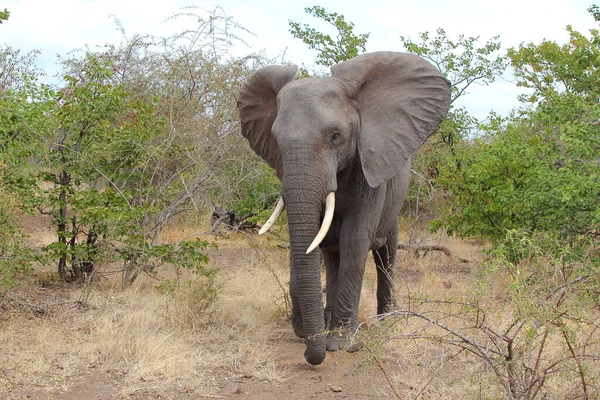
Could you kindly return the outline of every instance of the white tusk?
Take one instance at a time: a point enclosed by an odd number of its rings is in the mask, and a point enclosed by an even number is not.
[[[331,225],[333,217],[335,206],[335,193],[331,192],[326,199],[326,207],[324,216],[322,224],[320,229],[318,233],[312,243],[307,250],[305,254],[308,254],[314,250],[322,242],[326,235]]]
[[[280,197],[276,206],[272,214],[265,224],[262,227],[259,231],[259,235],[266,233],[277,219],[281,213],[284,208],[284,202],[282,197]]]

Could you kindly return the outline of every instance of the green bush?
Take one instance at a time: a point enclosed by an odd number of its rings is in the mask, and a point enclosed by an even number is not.
[[[32,264],[37,261],[42,261],[41,257],[26,244],[25,237],[16,227],[12,218],[16,211],[11,204],[11,200],[1,192],[2,187],[1,182],[2,177],[0,174],[0,303],[7,292],[22,283],[23,279],[32,272]]]
[[[562,46],[547,40],[538,45],[528,44],[509,52],[520,85],[531,89],[530,94],[522,98],[523,106],[506,120],[496,118],[481,127],[483,134],[457,148],[457,162],[447,163],[440,171],[438,181],[449,195],[450,211],[436,223],[436,227],[443,225],[452,233],[456,232],[462,236],[484,236],[499,244],[509,230],[522,229],[531,232],[556,233],[562,240],[571,241],[600,222],[600,112],[598,78],[600,74],[600,31],[591,30],[591,38],[587,38],[569,27],[570,41]]]

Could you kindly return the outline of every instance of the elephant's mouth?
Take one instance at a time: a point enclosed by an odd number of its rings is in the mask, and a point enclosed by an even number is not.
[[[324,217],[320,228],[313,241],[306,251],[306,254],[311,253],[324,239],[330,228],[333,218],[335,207],[335,192],[330,192],[326,199],[326,200]],[[283,199],[280,198],[271,216],[259,231],[259,235],[266,233],[277,219],[285,206]]]

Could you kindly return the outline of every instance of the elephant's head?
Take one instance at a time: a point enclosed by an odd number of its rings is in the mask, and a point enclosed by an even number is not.
[[[418,147],[437,127],[447,114],[450,100],[449,83],[436,68],[422,58],[407,53],[379,52],[362,55],[332,67],[332,77],[294,80],[297,66],[270,66],[260,69],[250,77],[242,89],[238,103],[243,133],[250,145],[276,172],[282,183],[282,195],[287,208],[290,234],[292,280],[299,298],[304,333],[307,338],[306,360],[312,364],[320,364],[325,357],[324,326],[319,267],[319,255],[315,252],[306,254],[307,249],[319,231],[325,198],[338,189],[340,173],[351,168],[362,171],[364,184],[374,188],[400,173]]]

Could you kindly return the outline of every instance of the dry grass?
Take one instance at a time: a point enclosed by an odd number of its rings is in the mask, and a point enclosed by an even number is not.
[[[381,364],[396,392],[402,398],[456,399],[461,398],[494,398],[501,394],[493,384],[494,377],[475,357],[455,356],[458,351],[448,346],[421,340],[410,339],[406,337],[422,330],[425,324],[415,319],[393,318],[384,321],[379,324],[373,325],[376,306],[376,274],[374,268],[367,268],[361,300],[361,320],[366,328],[359,334],[366,347],[365,357],[369,365]],[[423,243],[432,242],[449,247],[453,252],[473,260],[473,263],[466,265],[450,258],[439,252],[433,252],[424,257],[418,257],[411,252],[399,250],[396,265],[397,303],[399,309],[411,309],[419,298],[444,301],[458,301],[465,298],[475,286],[475,277],[471,270],[474,264],[482,259],[482,252],[474,253],[474,247],[481,248],[478,244],[468,243],[443,235],[430,236],[421,232],[420,237],[425,238]],[[374,266],[373,262],[369,259],[369,265]],[[388,393],[388,397],[393,397],[393,393]],[[401,236],[400,240],[409,241]]]
[[[164,294],[154,288],[157,282],[147,278],[141,278],[127,290],[115,289],[118,285],[110,282],[93,286],[87,296],[89,308],[61,307],[45,318],[26,318],[18,313],[8,318],[0,332],[0,366],[7,379],[1,379],[0,393],[20,387],[39,387],[50,391],[65,390],[69,377],[92,370],[115,375],[121,378],[120,386],[123,396],[146,388],[157,391],[175,381],[190,390],[207,394],[215,390],[214,380],[219,371],[261,379],[278,380],[286,372],[277,367],[273,346],[270,341],[285,321],[279,302],[281,295],[274,281],[273,273],[259,267],[251,251],[247,260],[240,260],[240,268],[222,271],[219,280],[218,298],[206,311],[197,305],[202,301],[203,282],[186,271],[180,278],[181,283],[173,295]],[[79,298],[81,293],[72,292],[72,300]],[[281,268],[281,279],[285,279],[285,268]]]
[[[175,379],[183,370],[198,373],[202,371],[203,355],[200,348],[196,347],[185,332],[176,329],[163,315],[171,299],[166,296],[151,292],[140,295],[139,288],[135,287],[125,291],[98,290],[90,300],[91,309],[86,311],[63,309],[50,318],[24,321],[20,319],[3,330],[0,334],[5,362],[16,367],[11,373],[12,384],[31,385],[59,389],[66,381],[65,377],[77,375],[91,368],[103,373],[115,372],[124,377],[124,392],[136,391],[142,381],[150,384],[158,379]]]
[[[419,318],[402,316],[393,316],[375,324],[374,319],[364,318],[365,327],[358,336],[367,349],[365,358],[369,365],[381,365],[400,398],[447,398],[504,398],[506,394],[490,365],[476,355],[445,342],[453,338],[447,331]],[[466,266],[439,253],[422,257],[400,252],[396,280],[399,289],[397,295],[398,310],[412,310],[442,323],[479,343],[489,343],[490,338],[480,329],[475,327],[474,318],[461,303],[476,303],[486,310],[485,325],[499,333],[504,332],[518,313],[517,305],[508,301],[508,278],[497,275],[475,296],[480,281],[478,264],[485,258],[480,246],[478,254],[473,253],[475,243],[469,243],[440,235],[435,238],[436,243],[445,245],[459,254],[476,261]],[[539,366],[547,366],[558,360],[562,360],[547,378],[543,389],[538,395],[548,399],[578,398],[582,396],[579,371],[566,346],[561,331],[550,327]],[[586,371],[588,383],[596,392],[600,374],[597,369],[589,366],[598,366],[598,359],[592,360],[600,351],[597,326],[573,325],[571,329],[578,332],[579,343],[587,338],[590,343],[587,349]],[[528,333],[526,328],[515,341],[515,346],[524,346],[515,353],[517,370],[527,374],[521,366],[522,362],[534,368],[540,338],[533,342],[531,354],[527,352]],[[363,306],[372,311],[374,305],[375,275],[367,273],[363,290]],[[587,315],[588,320],[599,320],[600,314],[597,309],[594,315]],[[364,311],[362,315],[373,315]],[[498,358],[498,365],[504,360]]]
[[[204,281],[185,271],[179,275],[178,287],[171,296],[155,289],[157,281],[144,276],[126,290],[119,289],[119,277],[70,292],[71,300],[85,299],[89,308],[76,308],[74,300],[41,317],[18,312],[3,316],[0,332],[0,396],[25,387],[43,388],[51,392],[65,390],[70,384],[68,378],[90,372],[111,375],[117,382],[123,396],[149,391],[173,399],[169,388],[176,386],[191,396],[223,396],[219,389],[227,377],[239,377],[270,384],[304,384],[307,388],[315,385],[314,376],[306,375],[286,358],[282,337],[292,337],[284,291],[288,281],[287,252],[277,249],[272,239],[247,238],[240,234],[231,233],[219,236],[220,250],[211,250],[210,266],[219,268],[216,301],[205,310]],[[385,370],[389,382],[401,398],[502,398],[504,394],[490,368],[477,357],[440,342],[415,338],[427,328],[427,333],[442,336],[446,333],[416,318],[395,317],[360,331],[366,348],[346,373],[358,388],[373,387],[373,396],[391,399],[394,395],[390,385],[353,379],[362,366],[381,378]],[[432,236],[421,234],[423,240],[447,246],[454,252],[473,261],[467,265],[436,251],[420,258],[406,251],[399,251],[396,271],[397,299],[400,309],[415,309],[420,299],[454,302],[467,301],[476,286],[479,262],[484,258],[481,244],[466,242],[442,235]],[[512,311],[503,297],[506,282],[494,281],[486,296],[478,299],[491,310],[487,316],[489,324],[500,327],[510,320]],[[370,258],[365,274],[359,319],[367,325],[371,324],[376,310],[376,276],[374,264]],[[460,328],[462,323],[458,305],[422,304],[417,307],[418,311],[431,315],[446,315],[446,322]],[[561,398],[561,380],[573,378],[573,373],[554,376],[548,383],[550,398]],[[179,228],[164,232],[163,240],[179,240],[191,233],[192,228]],[[547,346],[548,358],[561,354],[560,337],[554,336]],[[51,272],[38,273],[38,281],[51,289],[58,285]],[[333,356],[335,369],[343,359],[343,353]],[[167,269],[160,274],[171,279],[176,275]]]
[[[22,386],[43,387],[50,390],[64,390],[68,384],[68,378],[92,370],[119,376],[122,395],[150,389],[159,392],[175,383],[197,393],[215,393],[219,374],[233,374],[279,383],[288,377],[285,365],[278,363],[278,335],[290,330],[283,290],[289,280],[286,253],[276,249],[273,243],[252,244],[250,249],[244,236],[239,234],[222,235],[220,247],[225,250],[212,255],[211,266],[219,268],[218,299],[204,312],[199,312],[202,299],[201,281],[185,272],[179,277],[180,284],[173,295],[166,295],[155,289],[156,281],[144,276],[126,290],[119,289],[118,275],[114,276],[115,282],[108,282],[85,289],[90,309],[61,308],[49,317],[31,319],[13,318],[0,333],[0,353],[11,382],[4,385],[4,390]],[[447,371],[436,366],[440,361],[440,350],[416,343],[411,344],[390,342],[382,348],[385,354],[382,360],[392,372],[392,380],[403,393],[410,397],[422,390],[423,383],[436,376],[426,389],[452,397],[452,387],[465,387],[459,378],[454,385],[447,385]],[[423,258],[399,251],[397,279],[400,294],[420,293],[424,296],[458,296],[468,290],[472,280],[469,274],[438,269],[448,261],[443,254],[431,254]],[[364,281],[360,313],[360,322],[367,322],[376,311],[376,274],[373,262],[370,258]],[[176,241],[192,233],[193,228],[179,227],[163,233],[163,241]],[[37,274],[39,279],[49,286],[55,285],[50,272]],[[170,278],[175,275],[167,270],[160,273]],[[73,300],[81,298],[81,293],[72,292]],[[442,238],[445,244],[451,243],[451,238]],[[399,296],[400,305],[407,299]]]

